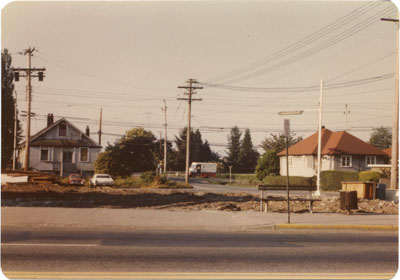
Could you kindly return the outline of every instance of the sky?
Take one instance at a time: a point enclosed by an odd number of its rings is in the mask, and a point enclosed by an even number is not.
[[[346,130],[364,141],[368,141],[373,129],[382,126],[391,128],[395,85],[396,23],[379,20],[383,18],[398,18],[397,6],[389,1],[220,1],[101,1],[79,2],[75,1],[11,2],[1,9],[1,49],[8,49],[12,56],[14,67],[27,67],[28,57],[18,53],[30,47],[37,49],[32,58],[32,67],[46,67],[44,82],[33,80],[32,111],[37,114],[32,120],[32,134],[45,127],[47,113],[53,113],[56,120],[65,117],[83,131],[89,125],[92,138],[98,142],[100,110],[102,110],[102,145],[111,144],[128,130],[135,127],[143,127],[152,131],[157,138],[164,135],[164,99],[167,106],[168,139],[172,140],[187,123],[188,103],[177,98],[187,97],[179,86],[186,86],[187,79],[196,79],[201,87],[193,97],[203,99],[192,103],[192,127],[201,131],[203,140],[208,140],[213,150],[224,156],[230,129],[236,125],[243,131],[249,127],[254,146],[259,146],[263,140],[273,134],[282,133],[284,118],[290,119],[292,132],[299,136],[306,137],[317,131],[321,79],[323,96],[322,123],[327,129],[337,131]],[[19,112],[27,110],[26,91],[27,80],[23,78],[15,83]],[[280,116],[279,111],[303,111],[302,115]],[[344,112],[347,103],[347,125]],[[25,120],[21,115],[22,125],[25,130]]]

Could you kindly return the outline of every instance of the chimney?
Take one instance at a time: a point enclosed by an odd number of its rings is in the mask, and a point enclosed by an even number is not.
[[[54,123],[54,118],[53,114],[51,114],[49,113],[47,117],[47,127],[48,127]]]
[[[321,129],[325,129],[325,126],[323,125],[322,124]]]
[[[85,132],[86,136],[90,137],[90,130],[88,125],[86,128],[86,134]]]

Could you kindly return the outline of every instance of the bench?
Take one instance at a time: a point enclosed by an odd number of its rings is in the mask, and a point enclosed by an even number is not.
[[[284,190],[284,191],[288,190],[286,185],[257,185],[259,191],[260,189],[260,211],[262,212],[264,207],[263,206],[265,203],[265,212],[268,212],[268,201],[286,201],[288,198],[281,196],[277,197],[271,196],[264,196],[265,192],[269,190],[270,191]],[[309,197],[289,198],[289,201],[294,201],[309,202],[309,212],[313,214],[313,203],[316,201],[321,201],[321,199],[312,197],[312,192],[317,190],[317,187],[314,185],[289,185],[289,191],[309,191]]]

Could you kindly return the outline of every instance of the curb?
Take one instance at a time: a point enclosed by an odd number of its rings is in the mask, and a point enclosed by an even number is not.
[[[338,229],[359,230],[383,230],[398,231],[398,226],[388,225],[334,225],[314,224],[276,224],[274,229],[329,229]]]

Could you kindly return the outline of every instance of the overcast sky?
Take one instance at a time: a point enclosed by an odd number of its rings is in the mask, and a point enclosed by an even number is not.
[[[192,103],[192,126],[201,130],[203,138],[211,143],[212,149],[224,156],[230,128],[236,125],[243,129],[250,128],[254,146],[259,145],[264,138],[283,130],[283,117],[278,115],[279,111],[304,110],[302,115],[290,117],[292,130],[298,135],[306,137],[317,130],[320,79],[324,80],[323,123],[330,130],[344,130],[345,124],[344,109],[348,106],[347,128],[349,132],[364,140],[368,140],[373,128],[383,126],[391,127],[395,81],[396,23],[380,21],[382,17],[397,18],[397,7],[390,1],[251,1],[75,2],[31,2],[11,2],[2,9],[1,19],[2,49],[6,48],[12,53],[13,67],[27,67],[27,57],[17,53],[29,47],[37,48],[32,59],[32,67],[46,67],[44,82],[33,81],[33,96],[32,111],[37,114],[32,123],[32,134],[46,126],[46,114],[53,113],[57,118],[65,117],[82,130],[88,125],[96,142],[101,107],[103,112],[102,144],[111,143],[130,128],[141,126],[152,131],[158,138],[164,124],[163,99],[167,102],[168,138],[172,139],[187,123],[187,102],[176,100],[186,92],[178,88],[190,77],[204,84],[194,97],[203,99]],[[16,85],[19,111],[26,110],[26,79],[21,79]]]

